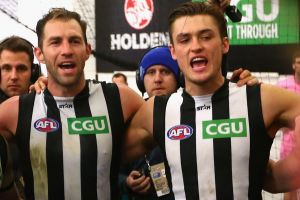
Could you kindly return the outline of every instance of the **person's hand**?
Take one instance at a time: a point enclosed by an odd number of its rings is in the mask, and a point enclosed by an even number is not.
[[[224,13],[225,11],[228,5],[229,7],[231,0],[219,0],[220,4],[220,8],[221,8]]]
[[[226,8],[226,7],[230,5],[231,0],[209,0],[210,3],[215,3],[220,7],[223,12],[225,12]]]
[[[128,187],[129,188],[134,192],[140,194],[145,194],[150,191],[151,186],[150,177],[147,177],[143,175],[141,176],[140,172],[133,170],[129,175],[126,180],[126,183]]]
[[[40,76],[36,82],[29,87],[29,91],[32,92],[34,91],[39,94],[45,89],[46,89],[48,82],[48,81],[47,77],[43,76]]]
[[[233,72],[232,76],[230,80],[234,81],[235,79],[236,81],[238,86],[242,86],[246,84],[251,86],[252,85],[258,84],[260,83],[258,79],[254,76],[252,76],[251,72],[249,70],[245,70],[241,68],[238,69],[233,71]]]

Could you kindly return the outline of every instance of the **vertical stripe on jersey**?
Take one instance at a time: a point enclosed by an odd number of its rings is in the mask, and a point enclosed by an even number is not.
[[[231,168],[232,170],[231,149],[231,138],[216,138],[218,139],[213,139],[214,151],[215,174],[216,194],[216,199],[220,200],[225,199],[233,199],[232,177],[232,173]],[[212,114],[213,120],[220,119],[229,119],[229,109],[228,92],[228,87],[220,93],[215,93],[212,97]],[[227,87],[227,83],[226,85],[221,86],[223,87]],[[217,100],[221,98],[221,101]]]
[[[213,139],[203,139],[203,131],[202,121],[212,120],[212,110],[211,95],[206,95],[204,96],[194,97],[195,101],[196,117],[196,139],[197,163],[198,179],[199,195],[200,199],[216,199],[215,182],[214,170],[213,147]]]
[[[48,194],[49,200],[63,199],[65,198],[64,193],[64,175],[63,171],[64,167],[63,160],[63,154],[60,152],[63,152],[62,135],[62,128],[60,128],[53,132],[47,133],[43,133],[39,132],[38,134],[42,135],[46,135],[46,150],[46,158],[47,166],[45,163],[45,167],[48,173],[47,175],[48,179]],[[47,107],[47,117],[55,120],[61,124],[60,114],[55,101],[52,96],[48,95],[44,98]],[[40,113],[38,110],[34,110],[33,114]],[[37,182],[35,189],[40,187]],[[38,102],[41,104],[44,102],[40,101]],[[38,105],[37,103],[38,108],[42,108]],[[36,166],[38,170],[40,167]],[[42,170],[42,167],[39,169]],[[38,199],[40,198],[35,197]],[[34,170],[34,165],[33,168]]]
[[[75,113],[73,101],[75,99],[72,97],[55,97],[56,102],[56,107],[60,107],[61,104],[71,105],[71,108],[65,108],[63,107],[59,109],[59,114],[58,114],[61,118],[61,123],[62,137],[61,142],[62,140],[62,150],[61,150],[63,157],[63,169],[60,170],[63,172],[64,182],[64,189],[65,199],[81,199],[81,175],[80,177],[81,171],[81,160],[80,155],[81,149],[79,135],[70,135],[68,132],[68,127],[67,118],[71,117],[75,117]]]
[[[30,133],[31,131],[30,140],[30,157],[31,165],[33,170],[34,186],[34,195],[36,199],[48,199],[48,178],[47,180],[48,174],[46,156],[46,143],[47,135],[48,133],[37,131],[33,124],[36,122],[30,122],[32,123]],[[40,98],[36,98],[34,102],[34,109],[33,107],[34,112],[32,114],[33,119],[40,119],[45,118],[44,112],[35,112],[39,106],[43,104],[43,95],[36,95]]]
[[[184,190],[184,181],[182,173],[182,169],[180,164],[182,159],[180,149],[180,140],[173,140],[169,139],[167,135],[165,137],[165,147],[166,155],[168,162],[169,166],[172,170],[172,183],[177,183],[172,185],[172,189],[174,194],[175,199],[186,199],[186,198],[185,194],[180,192]],[[172,117],[173,118],[169,117],[163,120],[165,120],[165,133],[175,125],[173,124],[180,125],[180,115],[172,114],[175,113],[180,113],[180,110],[182,102],[182,97],[178,95],[177,94],[175,98],[170,98],[167,104],[166,109],[166,117],[169,116],[174,116]],[[173,166],[178,166],[176,167]]]
[[[195,103],[193,97],[187,96],[183,101],[180,110],[181,116],[180,124],[184,125],[188,125],[193,129],[193,133],[188,139],[180,140],[180,148],[181,162],[183,178],[185,194],[186,196],[186,200],[195,200],[199,199],[198,181],[197,164],[196,142],[196,138],[197,134],[196,132],[195,115],[196,117],[195,108]],[[187,95],[184,92],[183,95]]]
[[[250,138],[248,112],[248,106],[246,92],[246,86],[239,88],[234,83],[229,83],[230,96],[229,100],[230,118],[246,118],[247,132],[247,137],[239,137],[231,138],[232,154],[232,179],[237,180],[243,177],[242,181],[233,181],[233,185],[234,199],[248,199],[248,191],[249,183],[248,179],[249,175],[249,154],[243,156],[242,159],[238,159],[241,145],[243,147],[243,151],[250,152],[250,144],[249,146]],[[239,93],[237,95],[233,93]]]
[[[110,164],[110,174],[106,174],[110,176],[110,190],[111,200],[120,198],[119,195],[118,176],[120,167],[121,155],[121,147],[123,143],[125,134],[125,130],[122,105],[121,107],[120,95],[116,84],[109,83],[105,85],[102,83],[105,100],[107,104],[109,117],[110,126],[112,135],[112,153],[111,158],[106,158],[111,161],[107,163]],[[104,188],[105,185],[107,185],[107,182],[102,182],[100,187]],[[101,177],[105,175],[106,171],[101,171]],[[102,151],[103,155],[107,155],[109,152]],[[110,144],[107,141],[106,145]],[[105,139],[104,142],[105,144]]]
[[[261,107],[261,100],[254,97],[260,96],[260,85],[251,87],[247,87],[247,93],[249,93],[247,101],[248,101],[249,119],[249,125],[251,133],[250,142],[250,153],[249,168],[250,166],[249,175],[249,200],[261,200],[262,198],[261,194],[263,179],[265,175],[265,169],[268,161],[270,150],[272,143],[273,139],[268,136],[267,131],[264,124]]]
[[[90,89],[92,93],[95,86],[99,89],[92,95],[95,95],[95,98],[90,98],[89,101],[91,111],[93,116],[98,116],[99,114],[107,116],[108,124],[109,128],[109,134],[96,134],[96,142],[98,154],[94,156],[96,162],[94,165],[96,170],[94,176],[98,181],[94,187],[98,188],[96,189],[97,193],[98,199],[110,199],[111,193],[111,189],[109,184],[110,180],[110,168],[112,152],[111,150],[112,144],[111,129],[110,125],[111,121],[108,117],[109,116],[108,111],[106,106],[98,106],[101,105],[107,105],[107,103],[102,92],[102,87],[98,84]]]
[[[165,110],[167,102],[169,96],[162,96],[158,97],[155,97],[154,105],[153,120],[153,124],[155,124],[153,127],[153,136],[155,140],[159,143],[161,149],[165,150],[165,137],[168,137],[163,133],[167,132],[165,130],[165,122],[166,110]],[[167,159],[166,158],[166,153],[163,151],[165,166],[166,174],[170,190],[170,194],[166,196],[161,197],[161,200],[165,198],[170,200],[175,198],[172,190],[172,179],[171,177],[169,164]]]
[[[30,151],[30,143],[29,145],[30,131],[32,126],[31,124],[34,98],[35,98],[35,93],[31,93],[31,94],[20,96],[19,105],[19,113],[18,124],[16,132],[16,137],[21,156],[19,157],[20,161],[20,164],[23,171],[23,176],[25,184],[26,182],[25,189],[25,193],[26,199],[34,200],[34,188],[33,173],[31,164]]]
[[[97,199],[97,190],[96,192],[97,184],[97,146],[96,139],[95,135],[88,134],[90,135],[79,135],[80,141],[80,171],[81,183],[81,200],[92,200]],[[88,98],[79,97],[78,100],[75,96],[74,103],[74,107],[76,118],[85,117],[91,117],[91,110],[89,105]]]

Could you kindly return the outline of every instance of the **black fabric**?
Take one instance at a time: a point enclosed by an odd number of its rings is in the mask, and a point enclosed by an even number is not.
[[[256,94],[254,95],[247,95],[248,106],[248,110],[253,112],[249,116],[249,126],[251,134],[250,141],[250,159],[249,164],[250,168],[249,175],[249,192],[248,192],[250,200],[262,200],[261,193],[256,191],[261,191],[263,186],[263,179],[266,173],[265,167],[267,164],[269,159],[270,151],[273,141],[267,134],[262,134],[267,131],[265,127],[262,113],[261,100],[257,101],[254,97],[260,94],[261,85],[256,85],[251,87],[247,87],[247,93]]]
[[[112,140],[113,144],[111,164],[110,177],[111,175],[111,199],[118,199],[120,195],[118,188],[118,176],[120,168],[121,156],[121,152],[125,134],[124,115],[123,117],[122,110],[121,101],[119,91],[117,85],[112,83],[107,83],[101,82],[107,105],[110,121],[112,133]],[[121,116],[117,114],[121,112]]]
[[[199,199],[197,168],[197,158],[196,151],[189,151],[192,149],[188,148],[192,146],[195,147],[196,145],[196,134],[192,134],[192,136],[187,140],[180,140],[180,148],[181,160],[182,172],[186,176],[183,176],[184,187],[186,196],[186,200],[195,200]],[[186,124],[190,126],[194,130],[196,130],[196,125],[194,116],[196,116],[195,105],[194,99],[185,92],[181,95],[184,95],[182,104],[180,108],[180,124]]]
[[[0,133],[0,157],[2,173],[5,174],[6,170],[7,160],[8,160],[7,149],[8,148],[5,140],[3,136]]]
[[[163,151],[164,159],[164,161],[168,183],[170,189],[170,193],[168,195],[164,196],[164,198],[169,200],[173,200],[175,199],[174,194],[172,190],[172,179],[168,162],[166,158],[165,145],[165,138],[164,134],[160,134],[165,132],[165,114],[166,116],[165,109],[166,105],[170,95],[164,96],[155,97],[154,105],[153,118],[153,136],[155,140],[160,142],[160,147]]]
[[[214,151],[215,173],[216,181],[215,179],[216,185],[216,197],[218,200],[227,199],[233,199],[232,174],[232,167],[231,162],[232,164],[231,153],[231,138],[219,138],[213,140]],[[213,95],[212,100],[213,104],[212,105],[213,110],[212,117],[214,119],[230,119],[229,112],[229,99],[228,80],[220,89],[220,92],[217,92]],[[221,101],[218,99],[225,99]]]
[[[9,98],[1,89],[0,91],[0,104]]]
[[[20,156],[20,165],[21,169],[23,172],[23,176],[25,184],[25,193],[26,199],[30,200],[34,200],[33,174],[30,161],[30,152],[29,143],[31,123],[31,119],[33,107],[34,100],[36,93],[34,92],[32,93],[20,96],[19,103],[19,110],[18,123],[16,131],[16,139],[19,149],[22,154],[22,156]]]
[[[96,136],[91,134],[92,135],[80,135],[81,157],[81,174],[85,174],[85,176],[81,176],[81,189],[82,191],[81,196],[82,194],[81,199],[97,199],[97,192],[93,189],[97,187],[97,149]],[[92,116],[91,111],[89,105],[88,98],[75,98],[74,101],[74,105],[75,113],[76,117],[90,117]],[[85,88],[83,92],[88,94],[87,88]]]
[[[63,163],[63,156],[62,133],[62,129],[60,128],[55,131],[50,132],[52,133],[47,133],[46,144],[46,157],[47,161],[48,191],[48,195],[49,199],[64,199],[64,181],[63,168],[64,170]],[[45,98],[45,102],[47,106],[47,117],[55,120],[61,124],[60,113],[55,100],[47,88],[44,92]]]

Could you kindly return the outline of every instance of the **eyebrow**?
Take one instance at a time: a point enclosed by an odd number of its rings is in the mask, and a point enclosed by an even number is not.
[[[209,28],[205,29],[204,29],[197,31],[197,35],[200,34],[200,35],[203,34],[208,33],[212,33],[213,32],[212,29],[207,29]],[[180,33],[175,37],[178,38],[183,38],[188,36],[192,34],[190,33],[186,33],[182,32]]]

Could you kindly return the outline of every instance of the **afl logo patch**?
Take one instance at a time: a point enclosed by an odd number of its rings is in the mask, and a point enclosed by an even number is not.
[[[42,118],[38,120],[34,123],[34,128],[39,131],[42,132],[53,132],[57,130],[58,130],[59,126],[59,123],[55,120],[51,118]]]
[[[153,0],[126,0],[124,5],[124,9],[125,17],[127,21],[132,28],[140,30],[141,29],[145,28],[150,22],[152,18],[154,9],[153,2]]]
[[[191,127],[187,125],[177,125],[173,127],[168,130],[167,135],[169,139],[174,140],[183,140],[188,138],[193,134],[193,130],[192,127]]]

